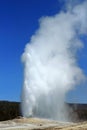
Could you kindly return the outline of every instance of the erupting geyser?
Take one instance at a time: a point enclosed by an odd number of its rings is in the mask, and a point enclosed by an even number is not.
[[[80,4],[82,5],[77,5],[72,8],[68,8],[66,12],[62,11],[54,16],[48,17],[42,17],[40,20],[40,26],[38,30],[31,38],[31,41],[26,45],[25,50],[22,56],[22,60],[24,64],[24,83],[22,95],[22,110],[23,116],[27,117],[32,116],[47,118],[62,120],[66,120],[68,118],[67,109],[64,102],[65,102],[65,97],[68,91],[72,89],[74,87],[82,82],[85,78],[85,77],[82,71],[79,67],[77,63],[76,55],[78,50],[79,49],[83,47],[83,44],[81,40],[80,41],[80,36],[85,34],[86,32],[87,34],[87,2],[84,2]]]

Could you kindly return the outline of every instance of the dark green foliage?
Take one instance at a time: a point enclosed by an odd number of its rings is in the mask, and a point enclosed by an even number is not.
[[[74,104],[68,103],[68,105],[71,109],[72,108],[74,115],[76,115],[78,120],[78,121],[82,121],[87,120],[87,104]]]
[[[13,119],[18,117],[21,116],[20,102],[14,102],[4,101],[0,101],[0,121],[3,121]],[[68,104],[68,108],[69,106],[71,110],[72,108],[71,114],[70,114],[73,118],[73,115],[76,115],[77,118],[76,118],[78,121],[87,120],[87,104],[74,104],[68,103],[67,106]]]
[[[20,116],[20,103],[18,102],[12,102],[4,101],[0,101],[0,121],[12,119],[18,117],[16,116]]]

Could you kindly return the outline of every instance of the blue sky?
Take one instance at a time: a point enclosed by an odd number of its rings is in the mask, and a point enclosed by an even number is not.
[[[50,16],[55,14],[58,13],[63,6],[63,4],[62,2],[58,2],[58,0],[12,0],[1,0],[0,3],[0,100],[9,100],[20,101],[21,92],[23,81],[23,66],[21,62],[21,54],[23,53],[26,43],[29,42],[30,38],[38,28],[39,26],[38,19],[43,16]],[[87,103],[87,86],[85,85],[81,86],[79,86],[69,93],[67,97],[67,101],[72,102],[76,102]],[[87,42],[87,37],[85,36],[81,38],[83,40],[85,45],[84,49],[80,52],[79,51],[80,58],[78,55],[79,63],[79,64],[82,68],[85,74],[87,75]]]

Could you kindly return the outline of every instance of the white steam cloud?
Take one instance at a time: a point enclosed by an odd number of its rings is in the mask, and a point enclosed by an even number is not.
[[[71,9],[68,9],[66,12],[62,11],[54,16],[50,17],[42,17],[40,20],[40,26],[36,33],[31,37],[31,41],[26,45],[25,50],[22,56],[22,60],[24,63],[24,83],[22,95],[22,110],[23,116],[28,117],[32,115],[33,116],[48,118],[54,119],[65,120],[68,118],[67,111],[65,105],[65,98],[68,91],[72,89],[77,85],[81,83],[85,78],[85,77],[82,71],[79,67],[77,63],[76,55],[78,50],[79,49],[83,47],[83,44],[79,37],[84,34],[87,33],[87,2],[83,2],[80,6],[80,4],[75,6]]]

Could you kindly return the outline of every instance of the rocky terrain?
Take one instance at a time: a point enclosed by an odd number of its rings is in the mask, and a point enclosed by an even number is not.
[[[19,118],[21,119],[16,119],[5,121],[0,122],[0,130],[87,130],[87,122],[71,123],[73,122],[60,122],[51,120],[36,118]]]

